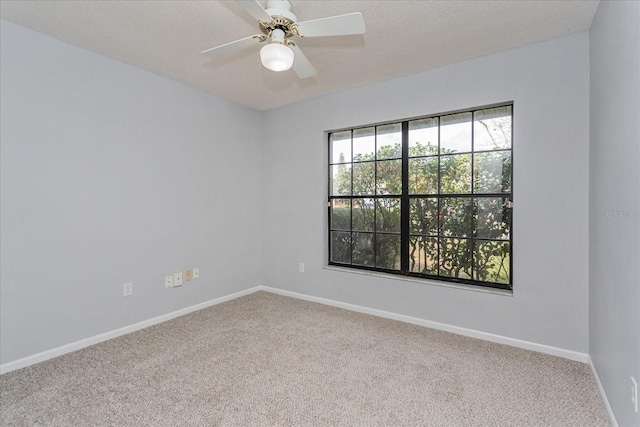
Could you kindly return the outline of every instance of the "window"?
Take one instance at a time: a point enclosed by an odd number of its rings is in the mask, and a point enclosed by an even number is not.
[[[357,128],[329,133],[329,264],[390,273],[506,289],[512,289],[512,103],[379,125]]]

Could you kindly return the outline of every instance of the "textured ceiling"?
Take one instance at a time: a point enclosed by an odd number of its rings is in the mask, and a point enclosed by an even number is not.
[[[298,39],[298,44],[318,71],[314,78],[299,80],[292,71],[277,73],[262,68],[259,57],[260,45],[215,61],[200,54],[202,50],[259,33],[256,21],[233,1],[17,1],[1,0],[0,17],[83,48],[184,83],[259,110],[266,110],[322,95],[418,72],[464,60],[589,30],[599,1],[382,1],[312,1],[292,0],[292,10],[301,21],[359,11],[363,13],[367,31],[364,35]]]

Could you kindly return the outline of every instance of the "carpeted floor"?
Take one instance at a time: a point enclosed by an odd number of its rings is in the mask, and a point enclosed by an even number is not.
[[[608,417],[591,371],[586,364],[506,346],[263,292],[258,292],[60,357],[0,376],[0,425],[5,426],[51,425],[56,426],[301,425],[404,426],[609,426]]]

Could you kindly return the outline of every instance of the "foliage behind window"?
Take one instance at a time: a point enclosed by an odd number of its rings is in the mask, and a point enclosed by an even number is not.
[[[329,264],[443,280],[510,289],[512,284],[512,246],[511,229],[512,207],[512,105],[510,104],[329,133]]]

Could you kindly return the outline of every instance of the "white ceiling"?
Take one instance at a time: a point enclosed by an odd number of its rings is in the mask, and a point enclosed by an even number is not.
[[[418,1],[384,0],[366,1],[314,1],[292,0],[292,10],[301,21],[360,11],[364,16],[366,31],[365,35],[298,39],[298,44],[318,71],[314,78],[299,80],[292,71],[277,73],[264,69],[260,64],[258,46],[215,61],[200,54],[202,50],[259,33],[257,22],[233,1],[19,1],[1,0],[0,17],[83,48],[223,97],[259,110],[266,110],[326,94],[406,75],[481,56],[589,30],[599,1]]]

